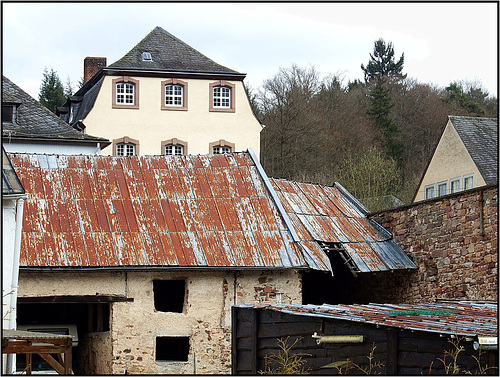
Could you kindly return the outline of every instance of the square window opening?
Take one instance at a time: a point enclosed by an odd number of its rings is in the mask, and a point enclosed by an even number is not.
[[[182,313],[183,311],[186,293],[186,289],[185,280],[153,280],[154,306],[157,311],[164,312],[169,312]]]
[[[190,346],[189,341],[189,337],[156,337],[156,344],[155,361],[177,361],[184,362],[188,361],[189,350]]]

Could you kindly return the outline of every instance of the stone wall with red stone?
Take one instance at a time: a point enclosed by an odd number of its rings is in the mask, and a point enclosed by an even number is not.
[[[498,185],[479,188],[406,206],[371,214],[370,217],[392,233],[397,244],[407,253],[417,266],[417,271],[406,274],[405,281],[399,288],[400,302],[431,302],[437,299],[467,299],[498,300]]]

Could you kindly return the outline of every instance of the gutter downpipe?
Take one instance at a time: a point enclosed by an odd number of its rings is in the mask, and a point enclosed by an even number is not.
[[[21,239],[22,233],[23,213],[25,194],[17,199],[16,204],[16,222],[14,246],[14,251],[11,288],[10,309],[11,310],[9,322],[9,329],[16,330],[17,326],[17,299],[19,276],[20,254]],[[15,374],[15,354],[7,354],[6,374]]]

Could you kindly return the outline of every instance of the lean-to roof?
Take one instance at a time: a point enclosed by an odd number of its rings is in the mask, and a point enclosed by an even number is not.
[[[327,304],[317,305],[272,304],[244,305],[240,307],[256,308],[277,311],[289,314],[322,318],[334,320],[341,320],[416,331],[430,332],[449,335],[468,336],[498,336],[498,304],[489,303],[458,302],[453,303],[403,304],[375,304],[331,305]]]

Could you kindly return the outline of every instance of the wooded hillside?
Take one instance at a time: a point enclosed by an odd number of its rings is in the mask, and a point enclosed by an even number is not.
[[[255,91],[249,90],[250,98],[256,115],[265,126],[261,134],[261,162],[269,176],[280,178],[331,185],[336,181],[343,185],[372,211],[393,206],[395,197],[404,203],[411,202],[419,181],[446,124],[448,115],[497,117],[498,100],[488,95],[479,83],[455,82],[444,88],[422,83],[403,74],[404,54],[396,63],[391,42],[387,46],[383,40],[377,40],[367,66],[360,65],[366,80],[344,83],[341,75],[331,74],[322,78],[313,67],[300,67],[293,65],[289,68],[284,68]]]

